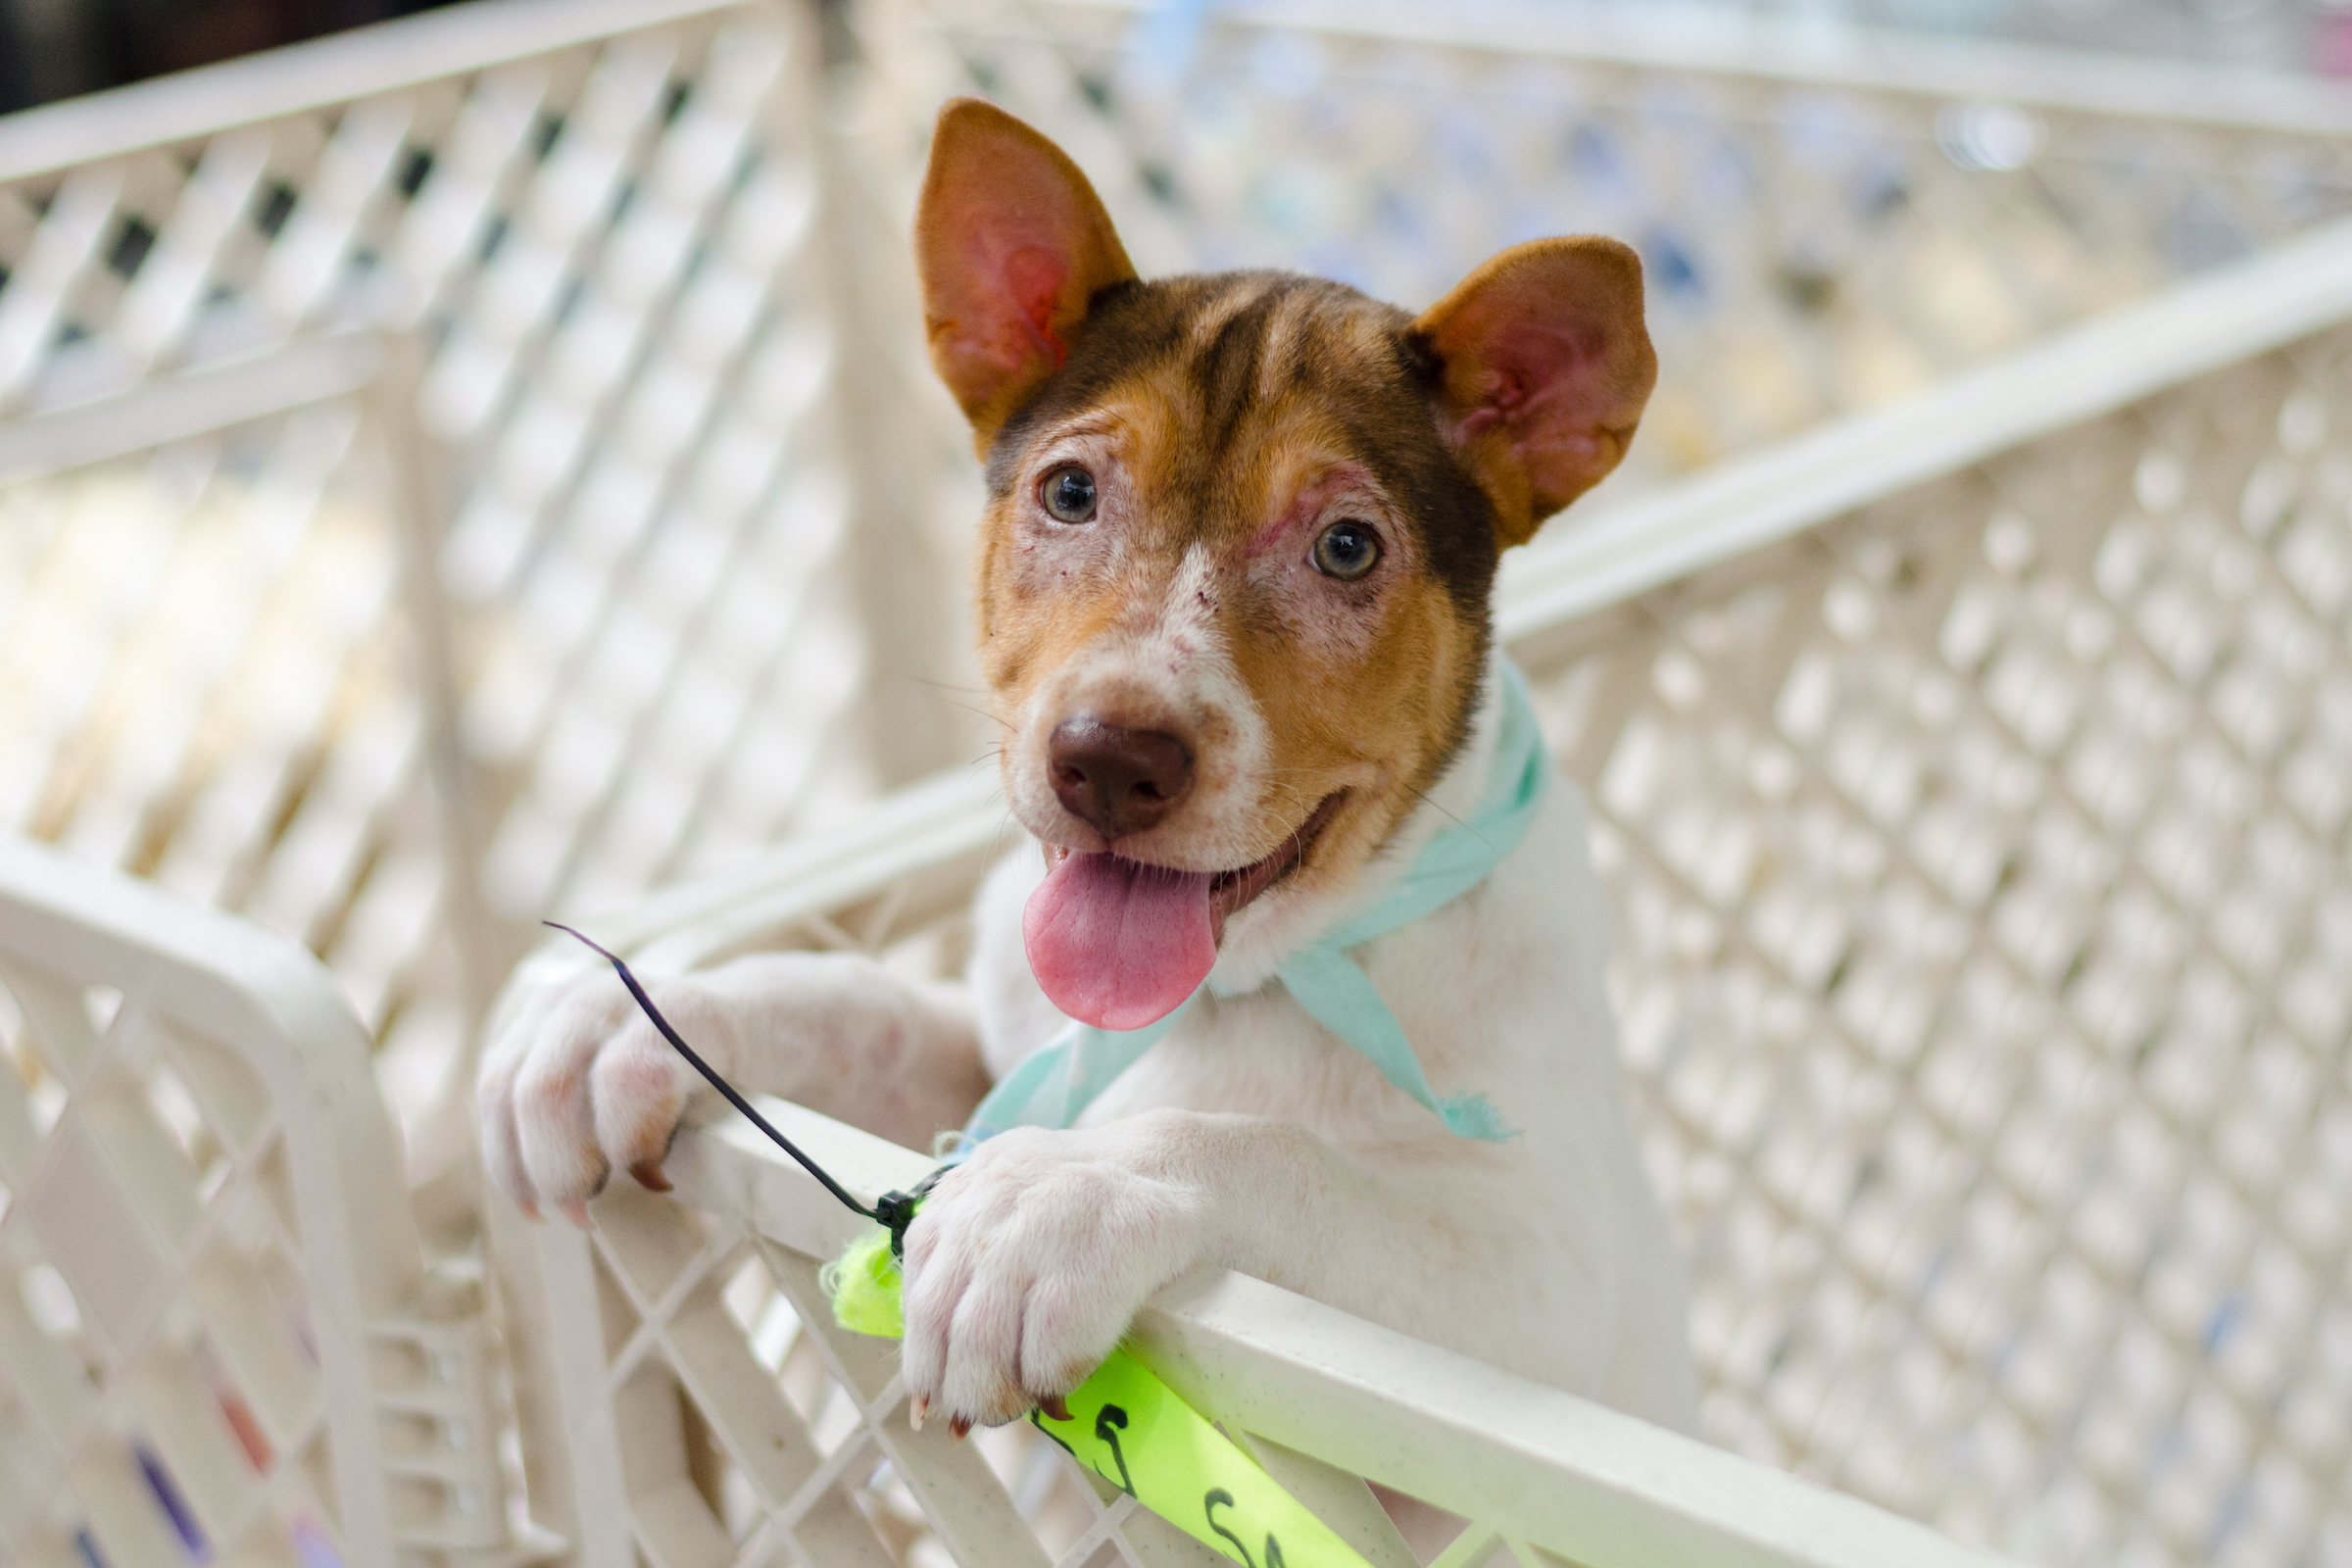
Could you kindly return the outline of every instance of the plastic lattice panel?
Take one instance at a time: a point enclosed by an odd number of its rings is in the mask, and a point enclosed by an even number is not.
[[[1594,800],[1598,855],[1621,919],[1615,977],[1625,1044],[1658,1176],[1696,1264],[1694,1330],[1715,1440],[2033,1560],[2079,1564],[2352,1563],[2352,334],[2339,328],[1907,493],[1578,629],[1586,652],[1538,678],[1548,727]]]
[[[422,412],[449,449],[445,574],[470,757],[483,897],[506,917],[607,905],[736,858],[870,791],[968,756],[959,583],[977,485],[957,419],[925,371],[905,238],[929,115],[945,92],[984,88],[1064,140],[1099,180],[1146,268],[1304,265],[1406,301],[1428,300],[1500,244],[1564,227],[1623,233],[1647,252],[1667,378],[1622,488],[1904,389],[2352,204],[2343,140],[2185,121],[2002,104],[1436,41],[1395,44],[1334,24],[1281,27],[1221,16],[1177,40],[1121,7],[883,0],[843,13],[868,57],[822,71],[814,10],[748,5],[585,38],[580,24],[448,12],[400,24],[410,57],[446,63],[391,87],[256,120],[236,65],[209,73],[223,128],[0,184],[0,418],[354,320],[415,328],[430,352]],[[325,953],[382,1033],[443,1051],[466,1011],[436,922],[461,890],[443,885],[382,660],[366,704],[318,706],[310,731],[248,747],[233,724],[165,760],[178,722],[122,728],[93,690],[45,676],[45,715],[8,748],[12,820],[248,908]],[[340,435],[309,427],[198,479],[213,458],[122,467],[103,486],[0,498],[16,514],[55,517],[99,507],[156,619],[202,616],[180,532],[237,484],[266,512],[316,481]],[[35,560],[0,567],[1,639],[79,614]],[[88,667],[136,665],[129,623],[99,617],[74,632]],[[314,669],[378,643],[359,609],[321,632]],[[223,827],[201,803],[216,772],[247,818]],[[364,80],[365,37],[323,45]],[[1190,52],[1180,78],[1149,66]]]
[[[1592,801],[1596,855],[1619,916],[1611,981],[1649,1163],[1692,1261],[1705,1431],[1716,1443],[2034,1562],[2085,1565],[2352,1563],[2352,329],[2335,327],[1914,488],[1642,598],[1520,641],[1555,756]],[[964,946],[944,869],[877,878],[847,906],[788,923],[777,941],[873,951],[918,970],[954,973]],[[724,908],[663,941],[678,953],[738,951],[751,925]]]
[[[956,454],[937,421],[882,443],[866,422],[889,418],[844,387],[864,354],[845,240],[859,227],[817,146],[815,47],[785,9],[748,8],[698,26],[615,41],[592,57],[554,60],[477,87],[474,137],[449,137],[449,161],[478,138],[479,169],[436,165],[416,195],[419,226],[445,176],[451,204],[494,200],[495,212],[443,220],[469,246],[424,403],[428,423],[486,452],[445,548],[451,592],[479,621],[467,678],[470,736],[493,775],[498,817],[486,866],[491,897],[508,911],[618,901],[657,881],[734,858],[832,804],[937,764],[935,754],[879,765],[862,715],[913,692],[931,709],[923,648],[943,623],[936,587],[954,575],[864,498]],[[890,474],[861,463],[868,450],[888,455]],[[882,566],[853,561],[853,536]]]
[[[1054,1443],[1020,1425],[955,1439],[942,1420],[911,1430],[896,1346],[836,1328],[817,1278],[821,1263],[733,1223],[616,1186],[595,1205],[594,1271],[628,1508],[642,1561],[715,1565],[803,1562],[861,1568],[969,1564],[1108,1568],[1115,1563],[1208,1564],[1219,1560],[1116,1491],[1094,1483]]]
[[[1288,7],[1276,21],[1211,7],[1151,8],[1043,0],[896,0],[875,8],[868,44],[913,116],[955,91],[991,96],[1058,138],[1097,181],[1139,267],[1148,272],[1283,266],[1338,277],[1417,310],[1500,247],[1544,234],[1599,231],[1642,249],[1662,378],[1616,492],[1889,398],[2352,208],[2352,144],[2343,137],[2169,119],[2179,105],[2155,96],[2130,110],[2018,106],[1990,79],[1976,94],[1865,86],[1778,61],[1750,74],[1483,42],[1480,24],[1393,8],[1368,26],[1345,7]],[[1553,13],[1506,6],[1482,12],[1503,30]]]
[[[507,1552],[507,1484],[478,1289],[449,1266],[425,1271],[399,1179],[398,1139],[374,1092],[366,1033],[317,966],[281,940],[12,837],[0,842],[0,1560],[42,1568],[172,1568],[212,1563],[267,1568],[449,1568]]]
[[[0,1184],[8,1195],[0,1247],[0,1557],[40,1568],[130,1568],[137,1564],[214,1561],[324,1568],[342,1560],[320,1366],[283,1141],[260,1079],[228,1049],[169,1026],[140,1004],[12,966],[5,975],[5,1054],[0,1056]]]
[[[900,694],[925,712],[937,705],[922,649],[956,619],[933,605],[955,573],[888,537],[887,509],[855,500],[859,408],[837,372],[858,331],[840,265],[816,240],[857,226],[825,206],[809,17],[790,8],[741,7],[513,58],[512,23],[471,44],[461,13],[404,24],[459,66],[443,76],[249,124],[234,66],[211,74],[231,129],[0,185],[0,418],[353,322],[412,327],[429,348],[421,415],[444,448],[449,524],[441,548],[487,900],[509,916],[621,900],[658,878],[729,859],[836,802],[944,760],[919,748],[877,765],[862,719]],[[33,713],[5,749],[8,821],[257,914],[325,954],[384,1033],[409,1023],[445,1042],[461,1004],[435,921],[449,901],[416,774],[411,659],[385,642],[389,537],[312,510],[351,431],[330,410],[262,437],[0,492],[9,515],[0,618],[20,705]],[[872,626],[890,646],[890,692],[860,706],[876,678],[864,649]],[[875,567],[847,562],[847,539],[880,532]],[[942,419],[917,433],[962,464]],[[41,640],[69,637],[71,669]],[[937,728],[883,723],[886,737]]]
[[[456,956],[448,942],[439,818],[429,782],[430,738],[400,570],[398,526],[381,502],[383,457],[355,399],[347,398],[51,479],[0,488],[0,821],[294,935],[330,961],[368,1017],[454,1028]]]

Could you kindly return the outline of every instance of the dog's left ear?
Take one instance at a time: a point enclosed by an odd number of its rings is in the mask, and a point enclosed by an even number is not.
[[[1440,416],[1443,432],[1494,501],[1503,547],[1525,543],[1543,520],[1605,477],[1621,461],[1656,378],[1656,363],[1644,323],[1640,259],[1628,247],[1603,237],[1547,238],[1519,245],[1491,259],[1417,319],[1413,328],[1441,363]]]
[[[999,427],[1068,356],[1098,291],[1137,275],[1109,220],[1087,178],[1061,149],[1029,125],[985,101],[952,100],[939,115],[915,223],[916,249],[932,365],[965,412],[983,458]]]

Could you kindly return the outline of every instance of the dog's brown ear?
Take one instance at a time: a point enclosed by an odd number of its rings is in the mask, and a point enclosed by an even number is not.
[[[1656,376],[1656,362],[1644,325],[1641,264],[1632,249],[1603,237],[1536,240],[1496,254],[1417,319],[1415,329],[1442,364],[1441,419],[1446,435],[1494,501],[1503,547],[1525,543],[1544,519],[1608,475],[1625,454]]]
[[[938,118],[914,227],[931,363],[969,417],[983,457],[999,426],[1066,357],[1097,291],[1136,275],[1102,203],[1074,162],[1040,132],[991,104],[969,98],[950,101]]]

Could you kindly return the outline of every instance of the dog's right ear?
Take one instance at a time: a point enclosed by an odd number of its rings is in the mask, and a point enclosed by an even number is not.
[[[1065,358],[1099,290],[1136,275],[1104,209],[1080,170],[1057,146],[1027,124],[983,100],[952,100],[938,116],[916,220],[915,238],[931,361],[970,420],[983,459],[999,427]]]

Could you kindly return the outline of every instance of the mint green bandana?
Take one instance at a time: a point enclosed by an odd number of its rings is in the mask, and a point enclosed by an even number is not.
[[[1435,1094],[1396,1018],[1347,951],[1417,920],[1475,887],[1522,841],[1538,810],[1551,771],[1524,677],[1507,659],[1499,660],[1502,708],[1494,777],[1487,797],[1469,819],[1439,831],[1382,901],[1277,966],[1276,975],[1307,1013],[1369,1059],[1389,1082],[1432,1110],[1457,1136],[1496,1142],[1515,1137],[1483,1093],[1444,1099]],[[983,1101],[965,1131],[965,1150],[1013,1125],[1068,1128],[1110,1084],[1173,1028],[1201,993],[1198,991],[1170,1013],[1138,1030],[1109,1031],[1072,1021],[1052,1040],[1027,1056]],[[1200,989],[1229,997],[1212,977]]]

